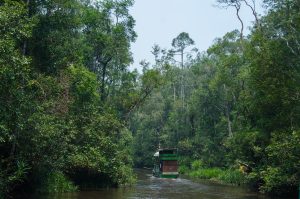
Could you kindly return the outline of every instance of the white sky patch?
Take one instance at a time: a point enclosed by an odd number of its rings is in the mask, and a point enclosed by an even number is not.
[[[205,51],[208,47],[212,45],[215,38],[224,36],[226,33],[236,29],[240,29],[240,23],[237,19],[234,8],[223,9],[216,7],[216,0],[135,0],[135,4],[129,11],[136,21],[136,25],[135,29],[138,35],[137,41],[133,43],[131,49],[134,59],[134,64],[129,68],[133,69],[137,68],[140,72],[139,62],[144,59],[153,63],[154,58],[151,52],[153,44],[158,44],[160,47],[170,49],[172,40],[174,38],[181,32],[187,32],[195,42],[195,46],[201,51]],[[244,6],[241,10],[241,14],[245,27],[249,27],[255,19],[250,9]],[[257,10],[259,14],[264,13],[261,4],[262,0],[257,0]],[[245,28],[245,34],[249,34],[249,29]]]

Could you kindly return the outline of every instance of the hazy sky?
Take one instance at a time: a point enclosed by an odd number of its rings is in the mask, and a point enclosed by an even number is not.
[[[155,43],[164,48],[170,49],[172,40],[180,33],[185,32],[189,33],[191,38],[195,41],[197,47],[200,51],[204,51],[212,44],[214,39],[218,37],[222,37],[225,33],[236,29],[240,29],[240,24],[235,15],[235,10],[231,8],[225,9],[221,9],[213,5],[216,5],[215,0],[135,0],[135,4],[129,11],[136,21],[136,25],[135,29],[138,35],[137,41],[131,45],[134,59],[135,62],[131,68],[138,68],[141,60],[145,59],[148,61],[153,62],[153,57],[151,53],[152,47]],[[246,26],[250,26],[254,18],[250,10],[245,6],[241,11],[242,18]],[[261,0],[257,0],[257,7],[259,7],[259,12],[262,13],[262,9],[260,8]]]

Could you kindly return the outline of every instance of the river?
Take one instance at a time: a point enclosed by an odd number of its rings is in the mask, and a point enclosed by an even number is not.
[[[137,184],[130,188],[107,189],[103,189],[96,191],[83,191],[74,193],[70,193],[54,195],[42,196],[37,196],[33,199],[39,198],[40,199],[137,199],[141,198],[148,199],[152,198],[163,199],[235,199],[274,199],[258,193],[240,187],[216,184],[205,181],[196,183],[190,180],[181,178],[175,179],[162,179],[153,177],[150,170],[136,170],[138,178]],[[283,199],[282,197],[279,199]]]

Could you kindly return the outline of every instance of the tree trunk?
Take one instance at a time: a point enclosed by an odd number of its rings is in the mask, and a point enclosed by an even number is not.
[[[105,80],[106,72],[107,64],[104,64],[102,70],[101,85],[101,92],[100,90],[101,94],[101,101],[104,101],[105,99]]]
[[[184,94],[185,96],[184,89],[184,67],[183,58],[184,52],[185,51],[181,50],[181,95],[182,105],[184,108],[184,102],[185,98]]]
[[[232,127],[232,123],[230,119],[230,112],[229,105],[227,97],[227,93],[228,95],[226,86],[224,83],[223,87],[224,85],[225,99],[225,113],[227,122],[229,137],[232,137],[233,136]]]
[[[229,111],[228,102],[226,105],[226,115],[228,127],[229,137],[232,137],[233,136],[232,129],[232,123],[230,119],[230,115]]]
[[[108,63],[110,62],[112,58],[107,59],[105,62],[100,62],[102,66],[101,84],[101,88],[100,90],[101,96],[101,100],[102,102],[105,101],[106,96],[105,95],[105,81],[107,70]]]
[[[241,24],[240,37],[241,40],[243,40],[243,34],[244,28],[244,24],[240,16],[240,12],[239,14],[241,8],[240,5],[235,5],[236,11],[236,13],[237,17]]]
[[[175,104],[176,98],[176,87],[174,82],[173,87],[173,98]]]

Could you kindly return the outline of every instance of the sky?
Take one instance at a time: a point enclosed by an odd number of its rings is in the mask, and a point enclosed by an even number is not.
[[[201,51],[205,51],[212,45],[215,38],[222,37],[227,33],[235,29],[240,29],[240,23],[236,17],[234,8],[223,9],[216,6],[216,0],[135,0],[134,6],[130,9],[130,13],[136,21],[135,31],[137,32],[138,37],[135,43],[132,44],[131,50],[133,54],[134,62],[130,68],[141,70],[139,62],[144,59],[153,63],[154,58],[151,51],[154,44],[158,44],[160,47],[170,49],[172,40],[174,38],[182,32],[187,32],[195,42],[195,46]],[[244,6],[241,11],[241,15],[245,25],[245,27],[249,27],[254,20],[251,10]],[[263,14],[263,10],[261,7],[261,0],[256,0],[259,14]],[[245,33],[249,32],[248,28],[246,28]]]

